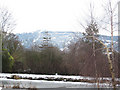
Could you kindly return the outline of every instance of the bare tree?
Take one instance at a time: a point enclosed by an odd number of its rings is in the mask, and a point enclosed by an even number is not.
[[[1,32],[2,42],[3,44],[6,43],[7,40],[5,39],[9,39],[7,38],[11,36],[10,32],[11,34],[14,29],[15,29],[16,23],[11,13],[9,13],[11,12],[7,10],[9,9],[4,8],[0,8],[0,26]]]
[[[110,22],[111,26],[110,24],[111,28],[111,49],[112,55],[112,59],[111,59],[114,65],[114,53],[113,49],[114,51],[113,42],[113,12],[111,4],[111,1],[109,0],[110,12]],[[116,88],[115,81],[115,77],[114,68],[114,66],[112,70],[112,67],[110,68],[111,70],[110,69],[112,76],[112,81],[114,89]],[[110,59],[110,57],[108,56],[109,61]]]
[[[102,43],[104,42],[100,40],[95,36],[94,32],[91,32],[91,34],[87,35],[86,38],[92,38],[93,46],[93,54],[95,57],[95,43],[93,42],[97,41],[101,43],[104,47],[104,48],[106,51],[107,56],[109,65],[109,69],[112,77],[112,85],[114,88],[114,90],[115,90],[116,86],[115,80],[115,76],[114,67],[113,68],[114,64],[114,49],[113,36],[114,36],[113,33],[115,31],[114,28],[114,24],[113,19],[114,21],[113,17],[114,19],[114,14],[115,8],[112,8],[112,5],[110,4],[112,4],[110,0],[109,1],[108,7],[107,11],[108,9],[107,13],[110,15],[106,17],[109,17],[109,21],[108,21],[110,25],[108,26],[110,26],[110,30],[107,30],[111,32],[111,47],[110,48],[106,45],[104,44],[106,43]],[[91,12],[91,24],[93,20],[94,20],[92,12],[92,8],[90,14]],[[86,27],[81,24],[84,28]],[[112,54],[109,53],[111,52]],[[110,50],[111,48],[111,51]]]
[[[107,54],[110,66],[110,69],[112,77],[112,82],[114,89],[115,90],[116,86],[115,77],[115,59],[114,52],[115,52],[114,48],[114,44],[113,40],[114,32],[118,30],[115,30],[115,26],[119,24],[117,23],[116,23],[115,19],[117,15],[115,12],[118,4],[118,2],[116,3],[114,7],[113,8],[112,0],[109,0],[107,6],[106,4],[107,7],[105,9],[107,15],[108,21],[110,23],[105,23],[108,24],[110,26],[109,30],[105,29],[111,33],[111,40],[110,44],[111,42],[110,49],[107,45],[106,48],[107,50],[108,48],[107,53]],[[111,65],[110,63],[111,60]]]
[[[2,64],[4,64],[2,68],[5,68],[5,63],[6,65],[5,60],[10,60],[8,58],[6,59],[2,58],[3,56],[7,57],[7,55],[8,54],[4,53],[6,49],[6,53],[7,51],[13,59],[12,60],[16,61],[21,59],[22,54],[21,52],[23,51],[23,47],[22,47],[21,43],[16,35],[13,33],[12,32],[15,27],[15,25],[16,25],[11,13],[6,9],[4,8],[0,8],[0,29],[1,37],[0,35],[1,39],[1,44],[0,42],[1,46],[0,44],[1,51],[3,51],[1,55],[2,55],[1,59]],[[4,59],[3,62],[2,59],[3,59]],[[13,67],[13,64],[12,65]]]
[[[12,32],[14,29],[16,24],[14,19],[13,19],[12,15],[8,10],[4,8],[0,8],[0,22],[1,30],[4,32]]]

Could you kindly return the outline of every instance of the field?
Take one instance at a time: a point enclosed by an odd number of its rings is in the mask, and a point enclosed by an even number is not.
[[[96,81],[96,78],[89,77],[79,76],[72,76],[56,75],[43,75],[27,74],[11,74],[1,73],[0,76],[0,87],[3,88],[98,88],[96,87],[105,88],[111,88],[111,82],[110,84],[111,78],[98,78]],[[120,85],[120,81],[117,77],[116,82],[117,80],[117,87],[119,87]],[[100,82],[97,82],[98,81]]]

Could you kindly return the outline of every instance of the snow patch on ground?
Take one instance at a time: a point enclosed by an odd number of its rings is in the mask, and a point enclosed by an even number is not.
[[[73,76],[57,75],[43,75],[27,74],[14,74],[4,73],[0,73],[0,85],[1,83],[0,87],[3,85],[7,86],[5,87],[9,86],[13,86],[18,85],[22,88],[24,87],[25,88],[35,87],[36,88],[63,88],[61,87],[68,88],[92,88],[97,87],[97,83],[93,83],[81,82],[72,82],[66,81],[68,82],[62,81],[52,81],[40,80],[36,80],[20,79],[16,79],[18,80],[12,79],[7,79],[7,77],[10,77],[14,75],[17,75],[21,77],[28,77],[26,78],[32,77],[32,79],[37,78],[35,79],[43,77],[41,78],[48,78],[46,77],[53,78],[64,78],[68,79],[66,78],[77,79],[86,79],[90,80],[95,78],[90,77],[78,76]],[[110,83],[100,83],[99,86],[102,87],[106,88],[107,87],[111,87]],[[111,78],[98,78],[100,79],[111,80]],[[118,77],[116,80],[120,80]]]
[[[2,85],[3,83],[4,87],[12,86],[10,87],[15,86],[19,85],[21,88],[31,88],[29,87],[33,88],[31,87],[40,88],[64,88],[62,87],[67,88],[93,88],[97,87],[97,84],[96,83],[92,84],[92,83],[78,82],[71,82],[57,81],[52,81],[38,80],[22,80],[24,79],[17,80],[11,79],[7,79],[3,78],[5,79],[1,79],[0,80],[2,80]],[[101,87],[108,87],[108,84],[100,84]]]

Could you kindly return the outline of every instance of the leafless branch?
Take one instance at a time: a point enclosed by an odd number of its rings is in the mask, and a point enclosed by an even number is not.
[[[0,23],[2,31],[10,33],[13,31],[16,25],[16,24],[13,18],[11,13],[7,11],[9,10],[2,8],[0,8]]]

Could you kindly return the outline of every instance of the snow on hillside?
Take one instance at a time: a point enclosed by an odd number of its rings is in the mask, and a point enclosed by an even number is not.
[[[51,38],[51,43],[56,46],[57,46],[62,50],[64,48],[66,48],[64,47],[70,43],[70,42],[74,37],[77,33],[78,32],[72,32],[64,31],[66,32],[54,31],[48,31],[48,33]],[[24,33],[18,34],[16,35],[20,38],[18,39],[23,43],[21,44],[27,48],[31,48],[29,47],[31,46],[35,43],[40,45],[43,41],[44,33],[46,31],[41,31],[39,30],[34,32],[28,33]],[[99,39],[103,41],[106,45],[110,46],[110,42],[111,38],[110,36],[100,35]],[[118,45],[118,38],[119,37],[115,36],[113,38],[115,46],[116,51],[118,48],[116,48]],[[82,37],[82,33],[79,33],[79,37]]]
[[[17,34],[17,35],[22,43],[26,48],[30,48],[31,45],[32,47],[33,43],[40,44],[43,42],[44,32],[45,31],[36,31],[31,33],[27,33]],[[62,49],[63,48],[64,48],[66,42],[69,43],[67,42],[71,42],[70,41],[73,37],[74,36],[74,32],[55,32],[49,31],[48,33],[51,38],[51,43],[56,46],[57,46]]]

